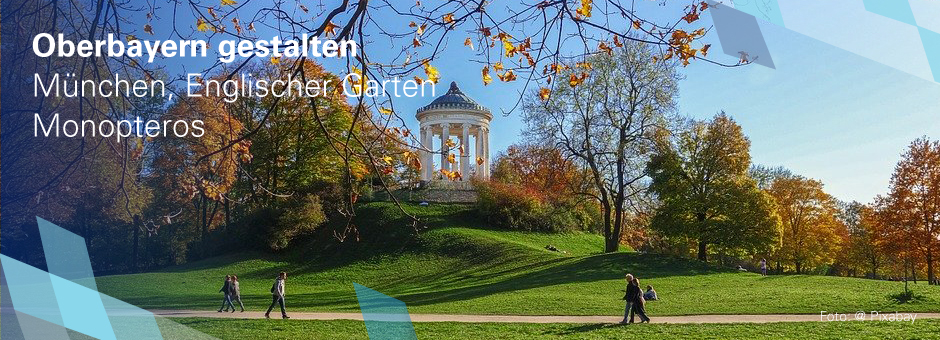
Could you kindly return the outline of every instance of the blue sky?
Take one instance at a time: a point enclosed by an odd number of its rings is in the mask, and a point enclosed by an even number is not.
[[[722,109],[739,122],[752,142],[751,153],[754,163],[772,166],[784,166],[799,174],[823,181],[827,191],[840,199],[870,202],[875,195],[886,192],[892,171],[905,147],[917,137],[940,138],[940,84],[921,79],[772,24],[761,22],[761,28],[776,65],[776,70],[757,65],[727,68],[697,61],[681,70],[685,77],[681,84],[679,108],[681,114],[706,120]],[[518,140],[523,127],[519,111],[503,116],[500,111],[510,109],[518,98],[523,82],[503,83],[497,80],[484,87],[480,75],[480,64],[467,58],[473,55],[461,44],[466,35],[456,31],[442,56],[433,63],[442,74],[438,95],[443,94],[451,81],[457,81],[465,93],[493,111],[494,119],[491,125],[490,149],[493,156]],[[418,131],[414,111],[434,98],[395,98],[395,107],[413,130]],[[675,19],[682,5],[662,7],[639,1],[652,15],[671,20]],[[721,49],[716,37],[712,33],[707,42],[714,44],[711,55],[719,60],[733,62],[734,58],[719,55]],[[183,62],[191,72],[203,61],[186,58],[172,63]],[[370,53],[374,56],[382,47],[377,43]],[[705,14],[700,24],[710,24],[710,18]],[[161,27],[156,25],[159,40]]]
[[[870,202],[876,195],[885,193],[894,167],[908,144],[918,137],[940,138],[940,85],[908,74],[772,24],[761,22],[761,28],[776,65],[776,70],[757,65],[729,68],[698,62],[682,69],[685,78],[681,83],[679,110],[681,114],[704,120],[723,110],[739,122],[752,143],[751,153],[754,163],[772,166],[783,166],[799,174],[823,181],[826,191],[840,199]],[[443,75],[441,92],[450,81],[457,81],[467,94],[494,112],[490,143],[493,154],[518,141],[523,125],[519,111],[504,117],[498,112],[510,109],[517,98],[521,84],[508,84],[497,81],[487,86],[481,84],[478,65],[459,57],[445,58],[435,63]],[[398,112],[411,112],[430,101],[430,98],[402,99],[395,101]],[[713,55],[718,55],[720,45],[712,34]],[[409,126],[418,126],[413,116],[407,115]]]

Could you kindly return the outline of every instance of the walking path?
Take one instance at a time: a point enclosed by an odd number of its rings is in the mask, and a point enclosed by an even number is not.
[[[412,322],[458,322],[481,323],[574,323],[581,324],[616,323],[622,320],[622,316],[534,316],[512,315],[469,315],[447,314],[409,314]],[[753,323],[825,321],[825,317],[821,318],[818,314],[771,314],[767,315],[703,315],[681,316],[652,316],[652,323],[686,324],[693,323]],[[151,310],[155,315],[163,317],[229,318],[244,319],[259,319],[264,317],[263,312],[238,312],[232,313],[226,312],[220,313],[212,311],[177,310]],[[291,319],[308,320],[363,320],[362,315],[358,313],[305,312],[288,313]],[[940,319],[940,313],[900,313],[915,315],[915,320],[926,319]],[[848,320],[855,320],[855,313],[845,313]],[[871,315],[866,314],[864,320],[872,320]],[[279,318],[279,314],[272,312],[272,318]],[[882,316],[877,316],[873,320],[880,320]],[[894,314],[881,314],[886,316]],[[906,322],[911,322],[909,317]]]

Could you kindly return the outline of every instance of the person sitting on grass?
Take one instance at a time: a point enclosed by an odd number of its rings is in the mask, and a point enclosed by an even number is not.
[[[231,307],[234,313],[235,308],[231,300],[232,281],[231,276],[227,275],[223,285],[219,292],[224,293],[222,305],[218,311],[219,313],[223,312],[223,307],[226,312]]]
[[[658,300],[658,296],[656,292],[651,285],[647,285],[646,290],[646,291],[643,295],[644,299],[647,300]]]
[[[265,314],[265,318],[270,318],[269,314],[272,310],[275,305],[279,303],[283,319],[290,319],[286,313],[285,302],[285,282],[287,275],[285,272],[281,272],[276,279],[275,282],[270,291],[271,291],[273,299],[272,303]]]

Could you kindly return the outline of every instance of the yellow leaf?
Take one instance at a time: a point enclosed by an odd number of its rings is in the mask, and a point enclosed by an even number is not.
[[[587,74],[582,72],[580,76],[573,74],[572,73],[569,77],[569,84],[572,88],[573,87],[577,86],[584,82],[585,78],[586,80]]]
[[[387,115],[391,115],[393,112],[393,110],[384,107],[380,107],[379,110],[380,113]]]
[[[516,47],[508,40],[510,39],[502,39],[503,47],[504,48],[506,57],[513,57],[517,51]]]
[[[454,154],[449,154],[448,157],[448,163],[455,164],[456,164],[456,155]]]
[[[138,40],[136,36],[134,35],[128,35],[127,34],[126,39],[129,43],[131,41]]]
[[[149,24],[146,24],[143,29],[146,33],[148,33],[152,35],[154,34],[152,28],[153,27]]]
[[[502,71],[504,68],[503,64],[500,62],[498,62],[494,64],[493,67],[495,71]]]
[[[550,90],[547,88],[541,88],[539,92],[539,94],[540,98],[544,101],[549,99],[550,94]]]
[[[474,46],[471,38],[469,37],[467,37],[464,42],[464,46],[467,46],[471,48],[472,49],[474,49]]]
[[[507,70],[507,71],[501,74],[497,74],[498,77],[501,81],[506,82],[510,82],[516,80],[516,76],[512,70]]]
[[[580,7],[576,9],[576,13],[580,16],[586,18],[591,16],[592,8],[592,0],[581,0],[581,5]]]
[[[384,156],[383,159],[386,164],[391,165],[393,161],[393,158],[389,156]]]
[[[237,4],[237,2],[233,0],[221,0],[221,5],[224,6],[229,6]]]
[[[353,85],[352,88],[357,95],[362,93],[366,86],[368,80],[365,74],[358,67],[352,66],[352,74],[358,75],[358,77],[351,77],[350,79]],[[357,80],[354,79],[359,79]]]
[[[484,66],[482,70],[482,77],[484,85],[487,85],[492,82],[492,78],[489,73],[489,68],[488,66]]]
[[[482,165],[484,163],[484,159],[481,157],[477,157],[476,160],[477,165]]]
[[[445,142],[445,144],[447,147],[448,148],[452,148],[456,146],[456,144],[453,140],[448,138]]]
[[[609,55],[611,55],[613,51],[612,50],[606,43],[602,42],[601,42],[598,47],[598,49],[605,52]]]
[[[427,61],[424,61],[423,65],[425,74],[426,74],[428,80],[434,83],[438,83],[440,79],[440,72]]]
[[[202,18],[198,18],[197,21],[197,31],[204,32],[208,31],[209,30],[209,26],[208,25]]]
[[[454,22],[454,17],[453,13],[446,13],[442,18],[442,19],[445,24],[449,24]]]
[[[634,20],[632,23],[632,27],[635,29],[641,29],[642,25],[642,23],[638,20]]]
[[[271,64],[275,64],[275,65],[280,63],[280,57],[270,57],[272,58],[270,60]]]

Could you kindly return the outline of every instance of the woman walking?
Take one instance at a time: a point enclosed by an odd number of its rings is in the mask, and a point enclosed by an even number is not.
[[[238,279],[236,275],[232,275],[231,295],[231,299],[238,302],[242,312],[246,311],[245,310],[244,306],[240,298],[240,290],[239,283]],[[232,313],[234,313],[234,303],[232,309]]]
[[[639,287],[639,282],[638,278],[634,278],[632,284],[633,290],[632,301],[633,307],[632,305],[634,315],[639,315],[642,323],[644,322],[649,323],[650,319],[646,314],[645,309],[645,300],[643,296],[642,291]],[[631,315],[630,323],[634,323],[633,315]]]

